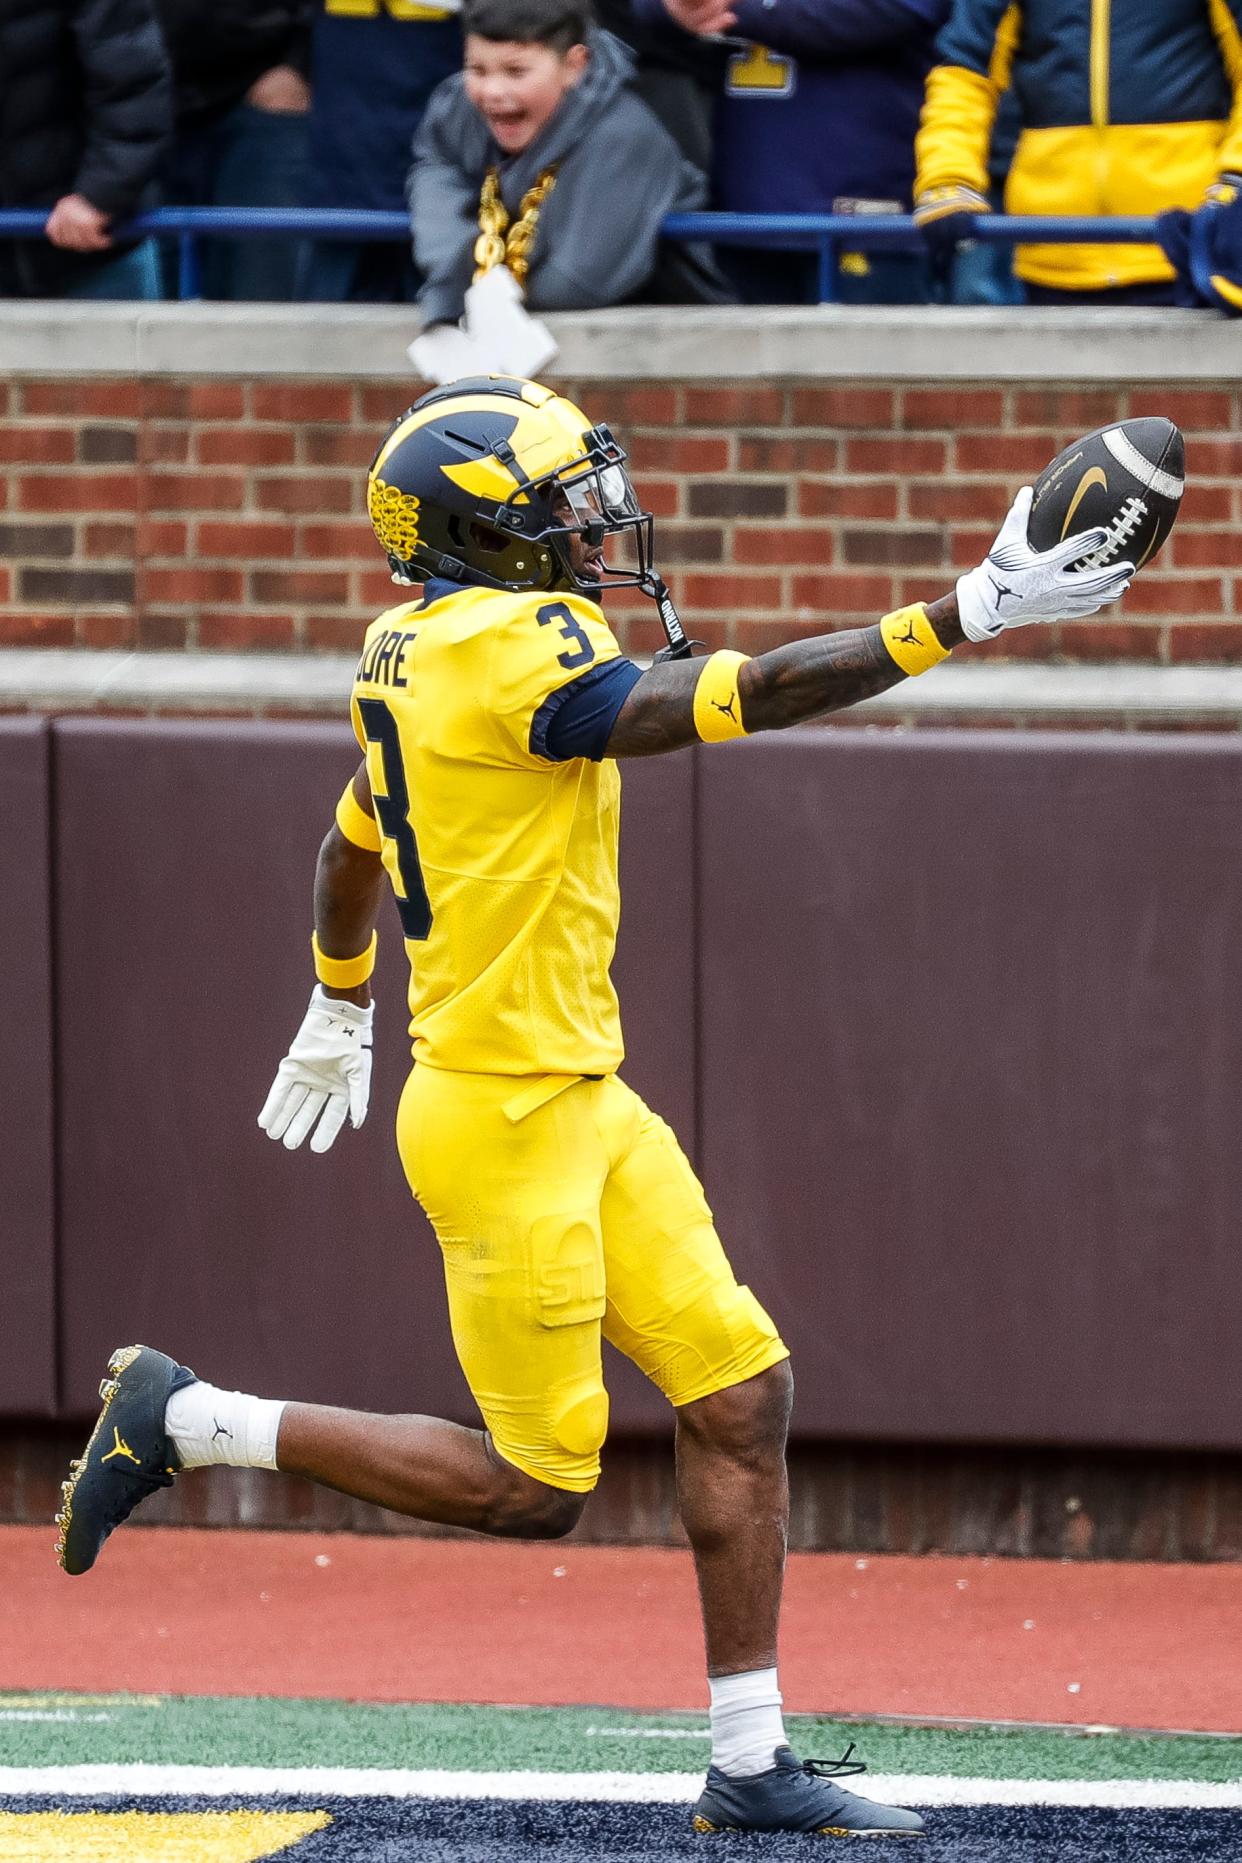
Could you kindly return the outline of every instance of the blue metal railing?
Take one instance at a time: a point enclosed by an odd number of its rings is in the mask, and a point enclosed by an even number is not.
[[[200,241],[213,236],[236,238],[290,237],[403,244],[409,241],[409,223],[404,213],[361,210],[292,208],[169,208],[142,215],[120,230],[124,235],[175,238],[179,246],[179,297],[185,301],[202,296]],[[836,294],[837,259],[841,250],[888,249],[922,250],[922,238],[910,217],[895,215],[848,216],[704,212],[670,216],[663,225],[666,236],[679,241],[701,240],[731,245],[812,252],[818,255],[820,302],[831,302]],[[986,243],[1096,243],[1147,244],[1155,240],[1155,221],[1150,218],[1025,217],[996,215],[977,219],[973,236]],[[38,238],[43,234],[47,210],[0,210],[0,238]]]
[[[663,225],[667,236],[680,240],[705,239],[721,244],[808,251],[818,254],[819,301],[826,304],[835,300],[838,255],[843,250],[895,249],[919,252],[925,249],[923,238],[911,217],[895,215],[767,215],[705,213],[670,216]],[[975,221],[974,236],[982,242],[995,244],[1040,243],[1150,243],[1156,237],[1153,218],[1022,217],[991,214]]]

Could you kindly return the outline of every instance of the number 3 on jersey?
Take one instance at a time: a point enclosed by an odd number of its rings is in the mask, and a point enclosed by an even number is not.
[[[386,795],[372,793],[375,813],[382,835],[395,844],[398,872],[405,897],[396,899],[405,939],[424,942],[430,935],[433,917],[426,891],[414,831],[409,818],[409,796],[396,721],[382,700],[363,698],[356,701],[367,740],[380,749]]]
[[[557,602],[543,606],[537,612],[536,619],[539,626],[557,624],[560,636],[571,643],[571,650],[556,655],[558,664],[567,670],[574,670],[585,666],[595,659],[595,650],[589,638],[567,604]]]

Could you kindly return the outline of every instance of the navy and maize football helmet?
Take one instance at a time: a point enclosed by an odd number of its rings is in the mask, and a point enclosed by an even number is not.
[[[572,590],[596,597],[605,586],[650,587],[652,580],[652,517],[640,508],[626,468],[626,453],[605,426],[593,426],[574,404],[541,385],[514,377],[469,377],[427,393],[396,422],[379,449],[368,476],[368,513],[395,580],[408,583],[441,577],[463,584],[513,591]],[[633,565],[612,567],[600,555],[607,537],[632,538]],[[574,568],[569,545],[576,535],[596,557],[589,580]]]

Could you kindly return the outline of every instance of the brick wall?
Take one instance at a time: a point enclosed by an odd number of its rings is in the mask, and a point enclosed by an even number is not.
[[[1080,431],[1130,414],[1167,413],[1187,431],[1190,490],[1173,540],[1131,591],[1121,617],[1007,636],[1011,655],[1158,663],[1242,661],[1239,393],[1153,385],[1092,390],[1014,384],[721,386],[576,382],[567,389],[624,436],[646,501],[658,516],[659,553],[693,634],[754,652],[777,640],[868,620],[903,601],[939,594],[986,549],[1013,489]],[[154,378],[24,379],[0,388],[0,645],[351,651],[363,624],[394,594],[364,515],[364,474],[380,433],[413,395],[410,384]],[[659,642],[649,603],[617,597],[609,606],[625,646],[643,652]]]

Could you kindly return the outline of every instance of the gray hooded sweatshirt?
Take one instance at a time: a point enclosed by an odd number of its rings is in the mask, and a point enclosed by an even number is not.
[[[668,213],[697,210],[705,203],[706,184],[701,172],[684,159],[669,134],[628,86],[635,66],[632,52],[611,34],[593,29],[589,37],[590,63],[534,143],[515,157],[502,158],[485,123],[466,96],[461,74],[449,78],[435,90],[414,143],[414,163],[408,185],[415,259],[426,280],[419,300],[425,325],[457,321],[473,274],[480,192],[488,167],[499,165],[502,200],[515,221],[523,195],[551,163],[560,164],[556,181],[541,210],[526,287],[526,302],[532,310],[591,309],[627,301],[648,285],[657,267],[660,223]]]

